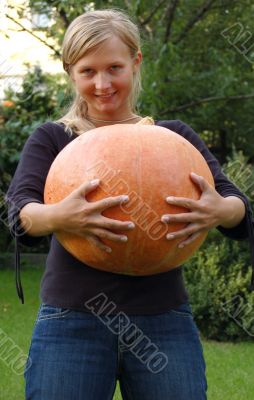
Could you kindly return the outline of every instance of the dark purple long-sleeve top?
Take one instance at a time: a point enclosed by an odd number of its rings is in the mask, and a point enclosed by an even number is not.
[[[79,261],[64,249],[53,234],[51,238],[50,250],[46,262],[46,267],[41,283],[41,290],[40,294],[42,302],[53,306],[87,311],[83,303],[101,293],[117,306],[113,312],[123,311],[128,314],[152,314],[165,312],[183,303],[189,299],[185,288],[182,275],[182,266],[168,272],[149,276],[136,277],[117,274],[97,270]],[[19,274],[19,244],[30,246],[37,245],[41,238],[28,235],[20,228],[19,213],[23,206],[31,202],[44,203],[43,197],[45,181],[50,167],[57,154],[69,143],[76,138],[77,134],[67,135],[63,125],[52,122],[46,122],[37,128],[28,139],[21,154],[21,158],[9,188],[6,198],[9,208],[9,222],[16,240],[16,283],[19,296],[23,303],[23,294]],[[246,208],[245,216],[238,226],[228,229],[218,226],[217,228],[223,234],[230,238],[237,240],[249,239],[251,244],[252,259],[254,260],[254,241],[251,210],[247,199],[244,195],[222,172],[219,164],[199,136],[186,124],[179,120],[169,120],[167,121],[156,121],[156,125],[165,127],[177,133],[186,139],[197,148],[206,160],[214,178],[216,191],[223,197],[236,196],[244,201]]]

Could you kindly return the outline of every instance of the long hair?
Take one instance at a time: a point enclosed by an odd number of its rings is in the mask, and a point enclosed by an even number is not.
[[[62,46],[62,57],[63,67],[66,72],[70,76],[72,66],[89,51],[94,49],[113,36],[119,37],[129,48],[131,57],[134,58],[140,49],[140,36],[138,28],[123,11],[112,9],[106,9],[102,10],[90,11],[81,15],[74,19],[67,29],[64,38]],[[77,91],[75,97],[69,109],[65,115],[56,121],[65,125],[65,130],[71,134],[74,130],[76,134],[80,134],[95,127],[87,118],[87,104],[84,98],[83,99]],[[141,90],[141,79],[140,68],[138,68],[133,77],[133,88],[129,98],[132,112],[137,112],[136,108],[137,100]]]

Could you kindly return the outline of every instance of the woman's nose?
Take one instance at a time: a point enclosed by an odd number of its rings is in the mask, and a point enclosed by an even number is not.
[[[110,78],[107,74],[103,73],[97,73],[95,79],[95,88],[98,90],[104,90],[110,87],[111,86],[111,82]]]

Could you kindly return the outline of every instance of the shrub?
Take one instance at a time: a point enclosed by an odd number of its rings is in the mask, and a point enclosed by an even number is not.
[[[6,212],[4,202],[4,197],[19,160],[21,151],[28,137],[38,125],[48,120],[57,119],[62,114],[62,110],[69,101],[72,94],[66,83],[63,75],[52,75],[44,73],[38,66],[28,69],[20,90],[17,92],[12,89],[5,91],[5,100],[0,103],[0,149],[1,153],[0,168],[0,189],[1,219],[3,228],[0,233],[0,248],[6,251],[11,243],[11,239],[9,231],[6,225]]]
[[[186,283],[188,289],[193,310],[197,324],[202,334],[207,338],[221,340],[235,340],[250,339],[254,334],[254,292],[249,291],[251,276],[251,265],[249,245],[248,241],[234,241],[222,236],[220,232],[216,230],[212,230],[199,250],[186,265],[184,272]],[[248,164],[242,153],[238,153],[234,152],[232,157],[224,167],[225,172],[253,202],[254,172],[253,167]]]

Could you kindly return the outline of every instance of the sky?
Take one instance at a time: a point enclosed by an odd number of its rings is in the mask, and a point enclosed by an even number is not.
[[[3,99],[4,93],[4,88],[9,85],[16,90],[18,90],[22,81],[22,76],[25,74],[26,70],[24,63],[28,62],[32,65],[39,64],[44,71],[53,73],[62,72],[62,66],[61,61],[54,61],[51,56],[54,53],[45,45],[28,33],[24,31],[19,31],[21,28],[14,22],[7,18],[5,14],[8,14],[14,17],[22,23],[26,28],[31,29],[31,22],[28,20],[20,20],[17,15],[15,8],[22,6],[26,7],[26,0],[20,0],[10,1],[6,0],[0,0],[0,85],[0,99]],[[43,39],[43,33],[39,34]]]

